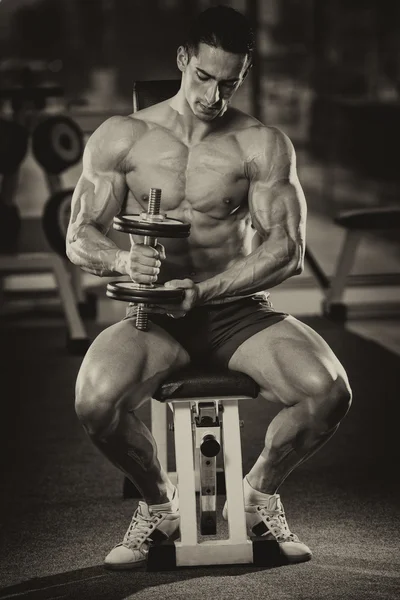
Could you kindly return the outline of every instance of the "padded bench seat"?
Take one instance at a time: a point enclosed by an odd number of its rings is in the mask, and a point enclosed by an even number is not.
[[[242,373],[226,369],[225,370],[208,368],[201,368],[190,365],[172,374],[161,384],[156,392],[153,396],[156,400],[163,402],[181,398],[202,397],[247,396],[255,398],[259,395],[259,387],[252,378]]]

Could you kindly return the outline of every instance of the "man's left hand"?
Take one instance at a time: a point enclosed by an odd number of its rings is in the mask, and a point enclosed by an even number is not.
[[[182,302],[179,304],[152,305],[149,312],[165,314],[173,318],[180,318],[186,315],[187,312],[191,310],[196,303],[199,295],[198,285],[188,278],[180,280],[176,279],[168,281],[163,285],[168,289],[185,289],[185,296]]]

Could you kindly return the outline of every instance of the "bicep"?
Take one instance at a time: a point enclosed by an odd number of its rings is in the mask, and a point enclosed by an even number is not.
[[[105,234],[108,231],[114,216],[120,212],[126,193],[126,189],[125,178],[119,174],[111,172],[94,174],[83,172],[74,191],[71,208],[70,229],[75,229],[80,226],[89,224],[94,226]]]
[[[269,146],[269,152],[262,152],[259,157],[252,161],[249,196],[249,207],[253,225],[262,241],[273,241],[284,244],[302,254],[305,242],[306,203],[303,191],[297,176],[294,149],[287,137],[280,134],[275,137],[274,144]]]
[[[74,235],[82,226],[89,224],[106,233],[111,225],[113,217],[121,210],[127,191],[125,173],[122,167],[123,161],[126,154],[124,147],[113,142],[114,132],[110,132],[110,139],[107,139],[107,127],[101,127],[92,136],[88,142],[84,152],[82,173],[73,194],[69,230],[69,235]]]
[[[250,211],[253,226],[259,235],[264,241],[272,237],[287,237],[300,244],[305,239],[306,204],[304,194],[300,185],[293,182],[280,182],[270,186],[260,182],[253,184],[249,195]]]

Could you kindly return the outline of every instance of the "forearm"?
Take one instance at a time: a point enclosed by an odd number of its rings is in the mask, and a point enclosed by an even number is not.
[[[255,293],[273,288],[290,277],[301,272],[300,262],[295,252],[272,253],[266,249],[268,244],[264,243],[253,252],[247,256],[238,260],[234,265],[225,271],[213,277],[198,284],[199,294],[198,303],[203,304],[211,300],[231,296],[240,296]]]
[[[92,274],[100,276],[110,276],[126,274],[124,258],[127,252],[119,249],[114,242],[109,239],[99,230],[91,224],[86,224],[75,231],[73,236],[67,239],[66,249],[67,255],[71,262],[80,267],[85,271]]]

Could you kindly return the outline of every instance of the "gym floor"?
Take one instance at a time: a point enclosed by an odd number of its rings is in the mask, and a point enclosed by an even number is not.
[[[325,338],[344,363],[352,383],[355,400],[351,411],[332,440],[287,479],[281,490],[290,527],[314,550],[313,561],[302,565],[258,568],[251,566],[194,568],[149,574],[142,566],[133,572],[115,573],[106,571],[102,565],[103,557],[124,534],[137,501],[122,498],[122,477],[91,444],[77,421],[73,408],[74,383],[81,359],[65,353],[65,329],[62,323],[45,326],[3,327],[0,344],[4,359],[1,366],[3,389],[1,452],[2,465],[0,566],[1,598],[131,599],[222,598],[332,599],[396,599],[400,590],[399,581],[398,535],[400,492],[396,475],[399,456],[397,438],[399,357],[374,342],[366,340],[318,317],[307,317],[306,321]],[[244,472],[251,466],[261,449],[265,428],[277,408],[257,399],[241,407],[243,460]],[[220,519],[224,496],[218,496],[218,536],[226,536],[226,524]],[[142,409],[142,418],[149,424],[148,406]],[[102,328],[89,323],[91,337]]]

